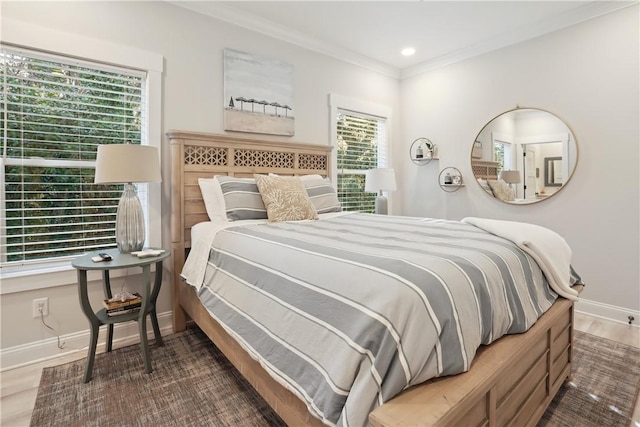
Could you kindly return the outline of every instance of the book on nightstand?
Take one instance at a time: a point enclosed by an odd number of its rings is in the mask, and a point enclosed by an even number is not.
[[[126,308],[134,308],[133,305],[137,305],[139,307],[142,301],[141,295],[137,293],[133,293],[130,297],[123,300],[118,298],[105,299],[103,305],[108,311],[125,307]]]
[[[129,295],[131,296],[123,300],[122,298],[113,298],[104,300],[104,305],[108,316],[116,316],[133,312],[139,311],[142,304],[142,297],[137,293]]]
[[[130,313],[139,311],[141,307],[141,303],[139,303],[128,307],[124,307],[110,310],[107,310],[107,315],[111,317],[112,316],[116,316]]]

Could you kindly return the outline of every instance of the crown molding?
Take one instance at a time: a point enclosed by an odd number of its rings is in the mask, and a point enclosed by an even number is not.
[[[168,2],[180,7],[241,27],[284,41],[288,43],[332,57],[379,73],[396,79],[400,78],[400,70],[396,68],[370,58],[348,49],[324,42],[287,27],[278,24],[253,14],[238,10],[215,1],[211,2],[198,1],[194,2],[185,2],[178,0],[167,0]]]
[[[451,64],[528,40],[631,6],[639,4],[639,0],[623,1],[593,1],[579,8],[571,10],[534,25],[521,28],[473,45],[403,69],[399,69],[355,52],[314,38],[251,13],[244,12],[215,1],[204,1],[186,2],[178,0],[165,0],[177,6],[290,43],[370,70],[400,80],[410,78]]]

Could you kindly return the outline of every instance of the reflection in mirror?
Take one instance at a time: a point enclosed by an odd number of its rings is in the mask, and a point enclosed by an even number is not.
[[[519,108],[504,113],[491,120],[479,133],[472,145],[471,156],[472,169],[477,181],[488,194],[502,201],[512,204],[528,204],[543,200],[557,193],[569,180],[576,166],[577,160],[577,143],[569,127],[555,115],[541,109]]]
[[[545,157],[545,186],[550,187],[558,187],[562,186],[562,157]]]

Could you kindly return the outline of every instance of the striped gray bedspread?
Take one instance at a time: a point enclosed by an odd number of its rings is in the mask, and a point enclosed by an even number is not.
[[[556,297],[533,259],[508,241],[468,224],[451,221],[354,213],[320,221],[260,224],[227,228],[217,233],[213,242],[200,298],[211,314],[274,378],[301,398],[312,413],[328,425],[360,426],[366,424],[369,412],[406,388],[435,377],[454,374],[468,370],[479,346],[490,343],[505,334],[525,332],[552,305]]]

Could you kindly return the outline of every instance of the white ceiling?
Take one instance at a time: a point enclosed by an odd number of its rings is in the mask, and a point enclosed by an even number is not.
[[[470,57],[539,36],[633,4],[637,1],[399,1],[191,1],[169,0],[174,4],[310,49],[360,65],[397,78],[407,77]],[[400,50],[408,46],[414,47],[417,53],[410,57],[401,56]]]

